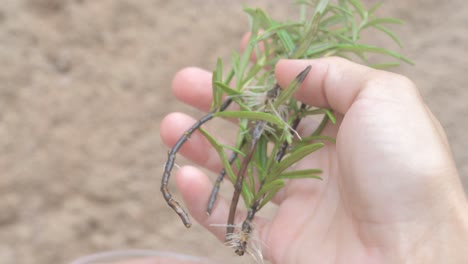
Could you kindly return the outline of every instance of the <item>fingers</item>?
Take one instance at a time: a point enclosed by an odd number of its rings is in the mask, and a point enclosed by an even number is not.
[[[197,68],[193,67],[189,67],[182,70],[177,73],[174,78],[172,84],[172,90],[177,99],[185,103],[201,110],[205,112],[209,111],[212,101],[212,86],[211,81],[212,75],[210,72]]]
[[[215,150],[202,134],[197,130],[192,134],[179,151],[182,155],[194,162],[211,170],[218,171],[222,168],[218,153]],[[161,138],[166,145],[172,147],[186,131],[190,127],[196,122],[196,120],[184,114],[178,113],[171,113],[162,120],[160,127],[160,132]]]
[[[311,64],[312,68],[301,86],[296,93],[296,97],[301,101],[314,106],[330,108],[344,115],[356,99],[362,95],[363,91],[373,90],[367,94],[376,95],[380,97],[389,95],[398,98],[410,97],[415,98],[419,98],[417,91],[409,80],[402,76],[384,71],[377,70],[336,57],[331,57],[313,60],[281,60],[276,66],[275,73],[278,81],[281,87],[285,87],[305,68]],[[384,91],[392,88],[393,92]]]
[[[208,177],[202,172],[194,167],[189,166],[185,166],[177,171],[176,178],[177,186],[181,193],[191,215],[205,228],[215,235],[219,240],[224,241],[225,236],[227,219],[229,214],[229,205],[222,197],[218,197],[211,215],[207,215],[206,208],[212,187]],[[266,219],[259,217],[255,217],[255,224],[259,231],[266,225]],[[245,217],[246,216],[245,211],[239,211],[236,215],[235,224],[241,224]]]

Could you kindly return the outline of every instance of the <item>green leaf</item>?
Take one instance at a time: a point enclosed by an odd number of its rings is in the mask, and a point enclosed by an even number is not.
[[[271,173],[266,177],[270,179],[275,179],[288,168],[308,155],[316,151],[324,146],[324,144],[322,143],[315,143],[313,144],[307,145],[294,150],[286,157],[280,162],[275,164],[272,169]]]
[[[323,29],[327,29],[334,26],[341,24],[343,21],[343,17],[341,14],[337,14],[332,16],[325,18],[327,19],[322,19],[320,23],[320,27]]]
[[[213,96],[212,109],[218,108],[221,105],[222,101],[222,97],[223,95],[222,90],[217,89],[216,84],[217,82],[221,82],[222,80],[223,68],[222,63],[222,59],[218,58],[216,66],[216,68],[213,72],[212,77],[212,82],[213,92],[212,90]]]
[[[234,102],[238,104],[240,107],[242,109],[246,111],[250,110],[250,108],[246,105],[243,103],[242,98],[243,93],[230,87],[224,83],[220,82],[216,82],[213,84],[218,90],[222,91],[232,98]]]
[[[283,179],[291,179],[308,178],[323,179],[320,177],[316,175],[322,173],[322,170],[318,169],[308,169],[306,170],[300,170],[284,172],[280,174],[278,178]]]
[[[376,69],[388,70],[387,69],[395,67],[400,66],[400,63],[396,63],[398,62],[394,63],[388,63],[376,64],[372,64],[368,66]]]
[[[256,150],[254,154],[255,154],[255,159],[257,162],[257,168],[258,166],[260,170],[265,171],[266,171],[267,161],[268,153],[267,155],[268,143],[268,139],[265,137],[261,137],[258,141]],[[262,179],[260,178],[262,178],[260,174],[259,176],[261,182]]]
[[[415,64],[410,60],[404,56],[395,52],[386,49],[373,46],[361,44],[356,44],[352,45],[348,44],[337,44],[335,47],[341,51],[354,52],[354,53],[363,52],[370,52],[383,54],[388,55],[395,58],[403,61],[411,65]]]
[[[383,26],[379,25],[374,25],[373,27],[389,36],[401,49],[403,46],[403,45],[399,38],[389,29]]]
[[[303,27],[303,23],[297,22],[288,22],[290,23],[280,24],[276,24],[276,25],[271,27],[266,30],[258,37],[258,41],[262,41],[267,39],[271,37],[272,35],[277,34],[278,34],[279,31],[284,30],[289,30],[292,28],[298,28]]]
[[[324,14],[327,9],[327,8],[329,4],[330,0],[319,0],[319,1],[315,9],[314,17],[316,15],[320,15],[320,16]]]
[[[201,133],[209,142],[217,152],[222,162],[223,166],[227,173],[233,183],[236,181],[236,176],[233,171],[228,159],[225,154],[222,146],[209,132],[204,129],[200,127],[199,130]]]
[[[285,122],[280,119],[274,115],[268,113],[262,112],[240,111],[221,111],[223,112],[218,112],[213,115],[217,117],[232,118],[236,118],[254,120],[266,121],[266,122],[277,125],[278,127],[282,129],[285,127]]]
[[[364,29],[368,27],[371,27],[382,24],[403,24],[403,21],[398,19],[390,18],[376,18],[369,21],[362,26],[362,29]]]
[[[242,184],[242,196],[244,200],[246,207],[250,207],[251,204],[253,200],[254,196],[254,195],[245,181]]]
[[[243,9],[250,14],[251,14],[255,13],[261,24],[261,25],[264,29],[268,29],[272,27],[276,27],[281,25],[283,23],[279,23],[272,20],[263,10],[259,9],[250,9],[246,8],[248,9]],[[289,54],[293,52],[296,46],[293,39],[286,30],[282,29],[277,31],[277,35],[286,51],[288,55]]]
[[[293,146],[296,148],[302,146],[308,145],[309,144],[313,141],[321,140],[328,141],[332,143],[336,143],[336,142],[335,138],[327,136],[321,135],[310,135],[312,136],[304,137],[303,137],[301,141],[295,145]]]
[[[353,17],[353,15],[352,11],[348,9],[343,7],[343,6],[333,4],[329,4],[330,9],[336,14],[339,14],[342,18],[346,18],[346,16],[351,17]]]
[[[231,56],[231,61],[233,72],[233,78],[238,75],[239,71],[239,67],[240,57],[239,53],[238,53],[234,51]],[[237,85],[236,88],[237,89],[238,89]],[[228,83],[227,81],[226,83]]]
[[[236,96],[244,94],[240,91],[234,89],[230,87],[226,84],[222,82],[216,81],[214,82],[214,86],[218,91],[220,88],[222,92],[223,91],[229,96]]]
[[[277,179],[278,180],[274,180],[265,184],[254,197],[254,200],[258,200],[260,198],[265,194],[271,192],[276,192],[285,186],[285,182],[283,180]]]
[[[318,43],[310,46],[308,51],[306,55],[308,57],[313,57],[318,55],[328,50],[335,48],[337,44],[335,43]]]
[[[261,202],[259,208],[260,209],[270,201],[276,194],[279,190],[284,187],[284,182],[283,185],[279,185],[274,187],[269,188],[268,191],[263,194],[261,195],[263,196],[255,196],[259,198],[255,199],[256,200],[262,199],[261,200]]]
[[[254,49],[257,44],[258,31],[260,26],[259,9],[256,9],[251,12],[247,12],[251,17],[252,21],[252,25],[250,30],[251,36],[248,42],[240,59],[238,67],[236,74],[236,89],[239,90],[242,88],[242,84],[244,81],[244,73],[248,65]],[[247,9],[250,10],[252,9]]]
[[[329,120],[329,118],[326,114],[322,119],[322,120],[319,125],[316,129],[312,134],[312,136],[316,136],[321,134],[323,131],[325,127]]]
[[[235,183],[237,177],[233,171],[228,159],[225,154],[222,145],[208,132],[204,129],[200,127],[199,130],[201,133],[209,142],[214,148],[217,152],[222,162],[223,166],[223,167],[228,175],[232,183]],[[242,193],[243,199],[247,202],[249,205],[253,197],[253,193],[249,190],[248,186],[243,181],[242,189]]]
[[[333,124],[336,124],[336,119],[334,115],[332,110],[327,109],[323,108],[318,108],[320,109],[316,109],[304,111],[301,114],[301,116],[305,116],[321,114],[326,114],[330,120]]]
[[[293,53],[295,49],[296,46],[293,38],[289,33],[288,31],[282,30],[280,31],[278,31],[278,36],[280,40],[288,55]]]
[[[231,69],[228,74],[228,75],[224,81],[225,84],[229,84],[232,80],[235,74],[235,73],[234,69]]]
[[[259,210],[269,202],[276,194],[280,189],[276,189],[278,190],[271,191],[264,195],[263,200],[261,202],[259,208],[258,206],[258,210]]]
[[[349,0],[347,1],[352,4],[355,9],[356,13],[357,12],[361,18],[365,18],[366,16],[367,11],[365,7],[360,0]]]
[[[324,109],[324,111],[325,113],[333,124],[336,124],[336,119],[332,111],[328,109]]]
[[[371,14],[375,13],[381,6],[381,5],[385,2],[381,1],[379,2],[378,2],[371,7],[368,12]]]
[[[265,59],[264,56],[260,56],[262,57],[258,58],[257,63],[253,65],[252,66],[244,79],[244,80],[241,85],[241,87],[245,87],[258,73],[258,72],[262,70],[264,66],[262,62],[266,60]]]
[[[287,100],[291,99],[294,93],[299,87],[305,78],[308,74],[311,68],[311,66],[307,66],[302,72],[298,74],[296,78],[289,84],[287,88],[281,91],[278,97],[274,102],[273,104],[276,109],[281,105],[285,103],[286,103]]]
[[[245,157],[245,153],[238,149],[234,147],[222,144],[219,145],[225,149],[228,149],[234,152],[243,157]]]
[[[296,47],[292,57],[294,59],[302,58],[312,43],[316,38],[316,33],[318,29],[322,14],[317,14],[313,19],[304,35],[301,39],[299,43]]]

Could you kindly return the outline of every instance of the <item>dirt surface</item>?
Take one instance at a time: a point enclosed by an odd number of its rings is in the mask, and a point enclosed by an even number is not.
[[[238,50],[238,41],[247,28],[247,18],[242,14],[240,1],[215,0],[193,1],[142,0],[2,0],[0,11],[0,263],[66,263],[79,256],[99,251],[129,248],[143,248],[180,252],[216,258],[220,263],[250,263],[246,259],[240,260],[197,225],[187,231],[177,217],[163,202],[159,190],[159,183],[167,149],[158,137],[159,122],[170,111],[187,111],[201,115],[175,100],[169,89],[172,75],[182,67],[196,65],[211,69],[219,55],[227,59],[233,50]],[[465,134],[468,129],[468,90],[466,84],[468,69],[468,5],[465,0],[438,1],[434,0],[388,1],[381,13],[403,19],[408,23],[396,30],[407,45],[403,52],[417,63],[415,67],[405,66],[395,70],[410,77],[418,84],[427,103],[446,129],[460,173],[468,187],[468,145]],[[244,1],[244,3],[265,7],[278,18],[293,14],[293,9],[280,1]],[[372,37],[371,43],[394,48],[385,37]]]

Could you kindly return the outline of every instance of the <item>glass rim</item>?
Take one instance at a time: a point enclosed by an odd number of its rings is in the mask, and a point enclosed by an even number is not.
[[[99,252],[89,255],[81,257],[69,263],[70,264],[92,264],[97,261],[120,261],[124,258],[134,258],[157,257],[172,258],[172,259],[184,261],[191,261],[193,262],[211,264],[215,262],[207,258],[189,255],[168,251],[162,251],[146,249],[128,249],[126,250],[114,250]]]

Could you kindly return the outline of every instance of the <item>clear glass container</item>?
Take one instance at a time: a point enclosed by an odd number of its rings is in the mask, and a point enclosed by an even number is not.
[[[173,252],[169,252],[149,250],[122,250],[120,251],[111,251],[98,253],[80,258],[71,262],[70,264],[214,264],[215,262],[205,258],[181,254]]]

